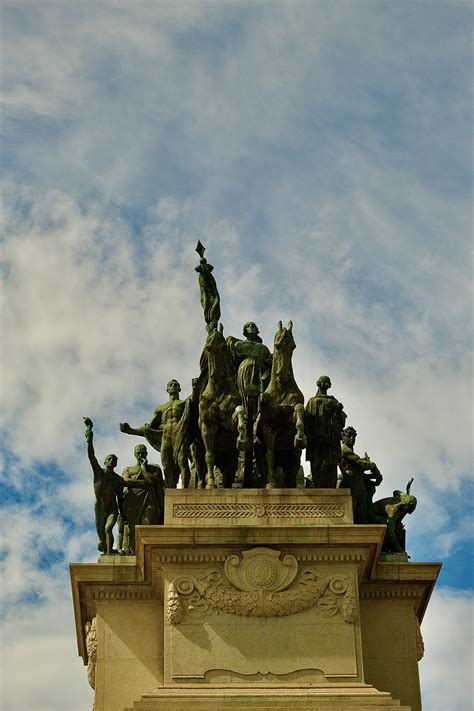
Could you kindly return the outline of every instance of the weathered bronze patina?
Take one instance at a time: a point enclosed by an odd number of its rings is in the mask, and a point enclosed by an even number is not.
[[[377,501],[373,504],[373,510],[378,522],[387,524],[387,528],[383,546],[383,552],[390,554],[401,554],[406,553],[406,533],[402,520],[407,514],[411,514],[415,509],[417,504],[417,499],[409,493],[413,482],[412,477],[407,484],[405,493],[399,490],[394,491],[392,497],[383,498]]]
[[[145,444],[138,444],[134,449],[136,464],[123,470],[122,476],[125,487],[123,505],[125,519],[128,523],[128,547],[131,554],[135,553],[135,525],[145,525],[162,524],[164,519],[164,492],[165,484],[161,468],[157,465],[148,463],[148,453]]]
[[[342,452],[340,467],[342,473],[341,488],[350,488],[352,496],[354,519],[354,523],[376,523],[373,509],[372,500],[376,488],[381,482],[383,477],[375,463],[371,461],[367,453],[362,458],[353,451],[357,433],[353,427],[349,426],[343,431]]]
[[[153,448],[160,452],[167,487],[176,488],[181,474],[183,488],[187,488],[190,480],[189,457],[190,439],[190,405],[188,400],[180,400],[179,395],[181,388],[178,380],[172,379],[167,384],[168,401],[160,405],[155,409],[151,421],[137,428],[133,428],[126,422],[120,424],[120,429],[123,433],[145,437]]]
[[[341,458],[341,436],[346,417],[342,404],[333,396],[328,394],[328,390],[331,386],[331,379],[326,375],[321,375],[316,384],[318,389],[316,395],[309,399],[305,409],[305,428],[307,439],[306,460],[310,462],[313,487],[318,488],[335,488],[337,484],[337,468]]]
[[[328,393],[332,382],[326,374],[317,379],[317,393],[304,404],[304,397],[295,380],[291,358],[296,347],[291,320],[286,328],[279,322],[272,351],[264,344],[255,321],[247,321],[243,327],[243,338],[225,337],[221,317],[221,302],[213,267],[205,257],[205,248],[199,241],[196,250],[201,260],[196,267],[206,334],[199,362],[199,376],[193,379],[191,395],[183,400],[179,398],[181,387],[175,378],[167,383],[168,400],[155,409],[149,423],[133,428],[127,421],[120,424],[122,433],[142,437],[160,453],[166,487],[227,488],[234,487],[277,488],[314,487],[322,489],[349,488],[352,496],[354,522],[365,524],[386,523],[387,529],[383,551],[388,555],[405,555],[405,531],[401,519],[416,508],[416,500],[409,492],[411,481],[405,493],[396,490],[392,496],[373,503],[373,495],[383,476],[366,453],[362,458],[353,451],[357,432],[352,426],[344,429],[346,417],[342,403]],[[160,466],[148,464],[146,446],[135,447],[136,466],[124,470],[123,479],[113,471],[117,461],[114,454],[106,458],[104,470],[96,461],[92,444],[92,422],[85,417],[89,458],[93,469],[96,498],[96,522],[100,551],[114,553],[112,529],[118,520],[118,550],[129,553],[134,551],[134,526],[162,522],[164,485]],[[299,463],[305,446],[312,477],[306,477]],[[338,482],[338,465],[342,476]]]
[[[119,514],[125,519],[123,508],[123,494],[124,480],[113,470],[117,466],[118,460],[116,454],[110,454],[105,457],[104,468],[101,467],[95,455],[93,443],[93,421],[88,417],[83,417],[84,423],[86,427],[85,438],[86,436],[88,457],[93,471],[94,479],[95,507],[95,520],[98,537],[98,549],[101,553],[110,555],[114,553],[114,542],[113,529]]]

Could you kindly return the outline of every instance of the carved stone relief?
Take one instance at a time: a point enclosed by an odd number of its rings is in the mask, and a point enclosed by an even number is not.
[[[86,622],[86,640],[87,658],[88,662],[87,667],[87,671],[88,681],[92,689],[95,689],[95,671],[97,655],[97,641],[96,618],[95,616],[91,622]]]
[[[97,655],[97,640],[96,617],[94,617],[91,622],[87,622],[85,627],[86,637],[87,661],[87,673],[88,681],[92,689],[95,690],[95,675]],[[95,695],[94,699],[92,711],[95,709]]]
[[[256,517],[261,518],[283,518],[287,519],[307,517],[312,518],[343,518],[346,510],[342,504],[292,504],[288,503],[276,504],[256,504],[234,503],[230,504],[220,503],[194,503],[192,504],[174,504],[173,509],[173,518],[215,518],[219,519],[232,518],[244,519]]]
[[[420,624],[418,618],[415,618],[416,625],[415,628],[415,637],[417,656],[417,660],[419,661],[423,658],[425,649],[423,637],[421,631]]]
[[[292,555],[286,555],[280,560],[281,552],[265,548],[256,548],[242,553],[242,557],[231,555],[225,561],[223,567],[214,568],[199,576],[179,576],[169,585],[167,609],[164,613],[169,624],[178,624],[186,614],[201,616],[211,610],[249,617],[279,617],[295,614],[316,606],[322,617],[332,617],[339,614],[346,623],[353,624],[358,620],[358,610],[353,583],[348,577],[339,574],[319,575],[307,567],[299,569],[298,563]]]
[[[234,587],[244,592],[262,590],[274,592],[284,590],[294,581],[298,571],[298,562],[293,556],[287,555],[281,560],[279,551],[262,547],[242,552],[242,559],[237,555],[232,555],[226,558],[224,565],[225,575]]]

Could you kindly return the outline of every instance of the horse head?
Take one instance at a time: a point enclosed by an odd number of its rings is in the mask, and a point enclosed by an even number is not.
[[[218,328],[216,327],[209,328],[204,351],[207,353],[208,359],[209,375],[211,378],[220,377],[227,375],[227,353],[228,347],[223,332],[223,326],[221,323]]]
[[[205,345],[205,350],[209,352],[213,353],[217,352],[226,348],[226,342],[225,338],[223,334],[223,326],[221,323],[218,328],[214,326],[208,328],[208,334]]]
[[[291,352],[295,349],[296,345],[294,339],[292,331],[292,321],[289,321],[287,328],[283,328],[281,320],[278,324],[278,329],[275,335],[274,342],[274,346],[275,350],[279,350],[285,352]]]

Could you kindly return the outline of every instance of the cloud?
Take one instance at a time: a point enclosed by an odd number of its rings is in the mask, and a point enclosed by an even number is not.
[[[69,601],[55,598],[54,602],[36,607],[31,606],[21,606],[13,616],[2,624],[3,670],[3,678],[1,698],[3,711],[88,711],[92,706],[93,691],[88,687],[86,670],[77,654],[76,648],[72,606]]]
[[[6,18],[12,31],[6,35],[4,92],[7,99],[7,135],[12,137],[12,156],[7,142],[7,163],[21,174],[81,192],[96,191],[113,202],[145,208],[162,192],[193,192],[207,207],[242,214],[243,210],[271,212],[275,190],[290,184],[304,202],[317,195],[325,199],[345,188],[347,173],[354,173],[354,146],[376,164],[391,165],[412,176],[443,175],[443,189],[455,178],[454,198],[460,187],[456,168],[466,162],[463,135],[469,130],[468,71],[464,60],[469,52],[468,38],[460,31],[467,9],[445,10],[439,4],[427,20],[424,3],[412,3],[410,17],[387,4],[359,3],[357,9],[347,4],[288,2],[249,4],[181,3],[177,6],[140,4],[140,12],[122,2],[111,5],[81,3],[72,10],[50,2],[32,9],[28,4],[6,3]],[[418,29],[423,26],[423,42]]]
[[[11,621],[29,618],[16,644],[11,663],[27,654],[28,634],[52,635],[39,618],[68,594],[63,565],[69,559],[94,559],[93,490],[83,435],[82,415],[94,419],[97,457],[116,451],[120,469],[130,463],[135,439],[118,433],[119,421],[142,424],[165,397],[166,381],[177,376],[186,395],[197,371],[205,334],[195,271],[197,238],[205,244],[221,293],[225,334],[240,335],[243,322],[255,318],[266,344],[271,346],[278,319],[294,321],[296,378],[306,398],[314,393],[316,377],[326,372],[358,433],[356,451],[368,450],[385,475],[379,496],[386,496],[413,476],[418,509],[407,523],[409,548],[415,558],[456,557],[470,530],[466,504],[471,463],[472,373],[469,364],[472,277],[467,257],[472,226],[470,141],[471,135],[469,5],[460,2],[448,5],[414,2],[402,8],[393,3],[274,2],[80,3],[73,5],[5,1],[3,43],[4,155],[2,297],[3,484],[5,601],[23,601]],[[464,597],[440,596],[437,611],[464,609]],[[40,676],[22,688],[24,709],[39,683]],[[53,690],[44,688],[44,708],[54,708]],[[15,520],[19,534],[11,539],[8,528]],[[43,561],[50,562],[55,578],[50,577]]]
[[[452,711],[464,711],[470,707],[473,693],[472,682],[472,646],[473,636],[472,619],[473,605],[472,592],[448,589],[436,590],[431,600],[422,626],[422,630],[425,646],[425,657],[420,663],[420,671],[423,706],[424,711],[443,711],[448,708]],[[447,660],[449,656],[449,668],[447,674]]]
[[[94,202],[84,209],[66,192],[22,190],[12,184],[6,188],[4,271],[7,300],[2,319],[7,341],[16,345],[4,355],[5,429],[12,453],[27,467],[40,460],[56,462],[72,481],[58,487],[60,496],[73,491],[82,503],[88,501],[82,438],[82,415],[92,415],[98,429],[100,451],[117,451],[121,465],[130,458],[131,440],[118,434],[117,422],[127,420],[136,425],[148,420],[154,407],[165,397],[165,385],[171,376],[180,378],[185,393],[197,370],[204,334],[194,270],[196,235],[206,241],[222,295],[223,319],[227,334],[239,334],[244,321],[256,317],[266,342],[271,345],[277,321],[294,319],[297,344],[294,363],[299,385],[309,398],[319,372],[330,372],[335,395],[344,403],[350,421],[359,430],[358,449],[368,450],[385,474],[384,495],[404,485],[413,474],[420,501],[433,501],[432,485],[439,493],[459,486],[470,465],[469,367],[462,363],[463,341],[458,339],[458,322],[450,322],[443,296],[419,287],[413,262],[407,273],[393,270],[393,283],[383,282],[397,302],[380,293],[377,300],[371,299],[371,274],[355,288],[355,278],[364,266],[343,230],[335,249],[321,237],[323,226],[295,232],[289,252],[279,234],[267,260],[257,257],[241,226],[232,220],[203,221],[194,201],[165,197],[149,210],[137,235],[124,218]],[[461,301],[468,303],[463,267],[451,265]],[[377,251],[377,235],[367,231],[366,240]],[[458,318],[468,321],[469,309],[459,307]],[[384,215],[386,230],[394,231],[390,215]],[[434,515],[430,524],[434,530],[442,520]],[[450,383],[446,393],[438,393],[442,383]]]
[[[126,394],[132,402],[140,401],[148,391],[164,392],[163,372],[168,368],[178,368],[186,350],[185,346],[199,331],[200,322],[188,323],[188,304],[192,302],[191,285],[183,272],[174,268],[179,258],[175,249],[169,250],[160,237],[156,242],[156,249],[147,261],[138,256],[126,225],[94,207],[85,213],[64,194],[54,192],[31,201],[28,214],[14,217],[6,226],[7,235],[13,230],[5,242],[4,269],[7,298],[3,312],[3,327],[16,346],[4,352],[4,394],[6,401],[6,430],[9,436],[21,421],[23,436],[15,438],[14,452],[25,460],[54,458],[64,466],[74,444],[81,413],[96,412],[98,417],[114,413],[117,422],[117,407]],[[159,374],[150,366],[157,361],[161,364]],[[150,277],[151,268],[154,272],[153,282]]]

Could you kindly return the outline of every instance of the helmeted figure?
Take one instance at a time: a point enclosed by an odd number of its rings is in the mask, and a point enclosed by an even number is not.
[[[262,342],[257,325],[250,321],[244,324],[243,333],[245,340],[232,337],[227,339],[234,360],[237,366],[237,385],[247,413],[256,410],[258,399],[268,383],[271,374],[272,356],[269,350]]]
[[[243,331],[244,339],[238,339],[230,336],[227,340],[234,365],[237,371],[236,381],[238,390],[241,396],[247,422],[247,436],[254,446],[248,449],[245,454],[244,477],[244,486],[251,486],[253,472],[254,456],[259,462],[261,454],[256,446],[255,428],[260,409],[262,394],[268,384],[270,378],[272,365],[272,355],[269,349],[262,342],[257,325],[250,321],[244,324]]]
[[[305,432],[307,437],[306,460],[310,462],[313,484],[314,488],[337,488],[337,466],[341,459],[341,434],[345,424],[346,416],[341,403],[333,396],[326,393],[331,386],[330,378],[326,375],[321,375],[316,384],[318,388],[316,395],[309,399],[305,409]]]

